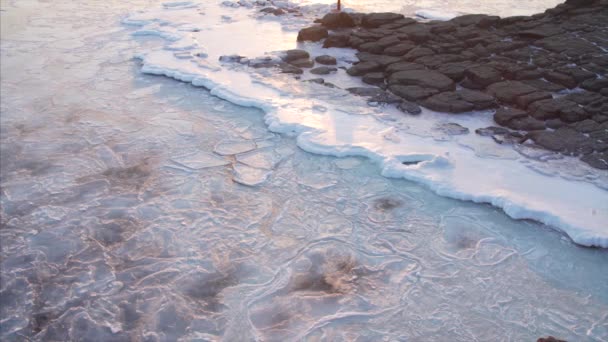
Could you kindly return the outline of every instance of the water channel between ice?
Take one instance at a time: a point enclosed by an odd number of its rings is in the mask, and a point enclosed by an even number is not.
[[[119,25],[126,13],[160,6],[161,2],[2,1],[1,174],[1,225],[0,339],[21,341],[24,335],[34,340],[171,341],[282,341],[286,340],[355,341],[531,341],[548,334],[573,341],[608,341],[608,254],[606,250],[579,247],[558,231],[534,222],[513,220],[494,207],[441,197],[413,182],[382,177],[376,163],[360,157],[337,158],[311,154],[298,148],[294,138],[269,132],[261,110],[236,106],[192,85],[142,73],[140,62],[131,58],[145,47],[152,49],[164,44],[157,37],[131,37],[132,28]]]

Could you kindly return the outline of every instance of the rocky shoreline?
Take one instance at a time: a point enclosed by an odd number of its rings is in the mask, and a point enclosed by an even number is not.
[[[608,169],[608,0],[568,0],[563,4],[536,15],[501,18],[487,15],[464,15],[448,21],[419,22],[395,13],[330,13],[316,21],[316,25],[300,30],[297,41],[322,41],[324,47],[345,47],[357,49],[358,62],[347,70],[348,74],[358,77],[373,87],[353,90],[357,95],[374,97],[374,101],[396,103],[405,113],[418,114],[421,106],[440,112],[458,113],[495,108],[494,120],[499,127],[478,130],[478,134],[490,136],[500,143],[532,143],[547,150],[580,157],[580,160],[597,169]],[[323,65],[310,70],[314,75],[334,72],[335,59],[329,56],[318,56],[313,61],[304,50],[292,50],[285,57],[281,68],[284,72],[301,73],[301,68],[313,68],[316,62]]]

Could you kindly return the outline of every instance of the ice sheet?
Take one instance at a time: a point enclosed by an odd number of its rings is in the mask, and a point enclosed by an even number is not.
[[[219,56],[237,54],[252,58],[271,52],[295,47],[293,32],[283,30],[278,22],[257,21],[243,14],[244,8],[229,9],[239,25],[221,23],[217,15],[227,9],[209,4],[205,8],[205,23],[199,32],[179,32],[185,41],[196,40],[209,51],[202,68],[199,56],[192,60],[179,59],[165,49],[141,52],[142,72],[170,77],[209,89],[212,94],[236,104],[262,109],[266,113],[265,120],[271,131],[297,136],[298,145],[306,151],[333,156],[364,156],[376,162],[386,177],[403,178],[424,184],[438,194],[458,199],[491,204],[502,209],[510,216],[517,219],[533,219],[565,232],[577,243],[582,245],[608,247],[608,194],[606,187],[608,177],[604,171],[596,171],[581,166],[571,172],[560,170],[557,162],[550,172],[539,172],[538,162],[513,153],[510,146],[489,145],[486,138],[471,134],[460,137],[443,136],[435,127],[442,122],[455,122],[473,130],[491,124],[491,113],[484,112],[450,116],[424,111],[419,117],[409,117],[390,107],[372,108],[340,89],[332,89],[316,84],[303,83],[271,70],[253,70],[241,65],[221,65]],[[176,22],[176,11],[163,9],[137,14],[125,20],[130,23],[164,22],[163,30],[202,23],[199,11],[188,8],[181,11]],[[352,86],[354,81],[342,71],[327,79],[337,85]],[[343,66],[353,60],[353,50],[332,48]],[[308,43],[300,46],[315,56],[326,52],[318,44]],[[133,33],[153,30],[156,24],[145,24]],[[242,32],[255,25],[260,33],[252,36]]]

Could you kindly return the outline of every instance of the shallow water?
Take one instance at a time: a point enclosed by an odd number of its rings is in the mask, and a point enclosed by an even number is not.
[[[124,13],[157,3],[89,2],[2,2],[1,161],[1,233],[0,340],[122,340],[149,341],[342,340],[373,341],[486,340],[525,341],[549,334],[574,341],[608,341],[608,251],[578,247],[560,233],[534,222],[512,220],[496,208],[440,197],[412,182],[381,177],[375,164],[363,158],[337,158],[312,155],[298,148],[294,139],[268,132],[260,110],[240,107],[210,95],[207,91],[174,80],[141,74],[139,62],[131,58],[143,46],[160,46],[156,38],[131,39],[131,29],[119,26]]]

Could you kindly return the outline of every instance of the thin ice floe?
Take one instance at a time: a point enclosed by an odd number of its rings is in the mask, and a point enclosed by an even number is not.
[[[371,107],[361,98],[356,97],[341,89],[333,89],[317,84],[299,81],[270,69],[252,69],[240,63],[220,63],[220,57],[235,55],[253,58],[266,55],[276,59],[277,51],[297,47],[291,13],[281,19],[290,25],[283,25],[280,21],[257,20],[259,13],[244,6],[224,6],[206,3],[202,5],[165,6],[157,10],[135,13],[125,18],[124,23],[139,26],[132,35],[155,34],[167,41],[165,49],[143,50],[139,55],[144,73],[162,75],[208,89],[213,95],[242,106],[259,108],[265,112],[265,121],[271,131],[297,137],[298,146],[312,153],[342,157],[360,156],[369,158],[378,164],[384,176],[406,179],[424,184],[439,195],[497,206],[514,219],[533,219],[563,231],[581,245],[608,247],[608,174],[569,162],[570,158],[555,155],[555,160],[538,161],[515,152],[512,147],[499,145],[475,134],[452,135],[436,127],[456,123],[472,131],[492,124],[491,112],[481,112],[455,116],[423,110],[419,117],[408,116],[389,106]],[[308,43],[298,46],[309,51],[313,57],[322,54],[332,54],[338,58],[338,66],[347,66],[355,59],[353,49],[321,49],[320,44]],[[250,167],[267,170],[275,161],[274,156],[256,156],[238,160]],[[354,86],[360,81],[349,77],[340,69],[325,80],[340,87]],[[182,52],[191,52],[192,59],[176,56],[170,47],[176,45],[182,46]],[[180,27],[196,25],[200,30],[180,30]],[[232,18],[231,23],[221,19],[226,13]],[[207,53],[196,56],[201,47],[205,47]],[[315,77],[305,72],[303,80]],[[257,183],[257,178],[243,183]],[[565,163],[576,168],[564,168]]]

